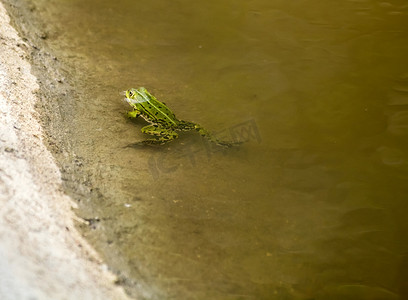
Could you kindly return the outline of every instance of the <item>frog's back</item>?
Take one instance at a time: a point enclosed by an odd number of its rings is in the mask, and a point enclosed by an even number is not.
[[[178,126],[179,122],[176,117],[174,113],[163,103],[159,101],[152,95],[148,91],[144,89],[144,94],[149,100],[138,103],[139,108],[142,113],[145,114],[148,119],[148,121],[153,122],[172,127]]]

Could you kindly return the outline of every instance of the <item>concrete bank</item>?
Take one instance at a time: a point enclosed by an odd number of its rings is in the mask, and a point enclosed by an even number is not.
[[[16,31],[10,25],[10,21],[6,11],[0,2],[0,279],[0,300],[37,299],[128,299],[121,288],[114,284],[115,278],[100,261],[97,255],[74,228],[74,215],[70,208],[75,204],[62,192],[60,173],[51,155],[43,144],[43,133],[34,109],[37,100],[35,92],[38,88],[36,79],[30,72],[31,68],[27,58],[27,46],[19,37]]]

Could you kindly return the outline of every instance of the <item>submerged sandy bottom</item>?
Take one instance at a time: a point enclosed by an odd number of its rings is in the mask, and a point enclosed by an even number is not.
[[[73,203],[69,197],[62,193],[60,173],[51,156],[42,141],[43,137],[42,129],[37,120],[34,106],[37,100],[35,94],[37,87],[36,78],[30,74],[30,64],[26,61],[27,47],[9,23],[9,17],[0,2],[0,279],[0,299],[127,299],[122,289],[114,284],[115,277],[106,270],[106,266],[101,263],[96,254],[77,232],[74,226],[74,215],[71,209]]]

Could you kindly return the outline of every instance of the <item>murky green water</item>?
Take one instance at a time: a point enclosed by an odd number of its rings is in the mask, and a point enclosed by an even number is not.
[[[133,296],[147,299],[408,299],[407,181],[408,176],[408,6],[405,1],[249,1],[215,0],[199,1],[119,0],[115,1],[67,0],[63,1],[35,1],[34,13],[42,18],[49,46],[72,75],[76,98],[57,98],[61,103],[62,127],[67,131],[68,157],[76,156],[76,171],[67,171],[67,186],[80,202],[78,214],[90,220],[91,225],[82,229]],[[123,118],[127,108],[119,92],[143,85],[173,109],[180,118],[197,122],[228,139],[236,138],[248,140],[241,148],[226,151],[210,147],[194,134],[184,134],[176,141],[163,147],[130,149],[127,145],[146,138],[139,130],[146,123]]]

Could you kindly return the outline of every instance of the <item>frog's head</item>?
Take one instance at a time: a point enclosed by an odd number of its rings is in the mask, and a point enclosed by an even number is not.
[[[125,91],[124,93],[126,97],[125,99],[131,106],[135,106],[137,102],[138,103],[144,102],[148,101],[148,97],[147,99],[146,95],[147,92],[146,89],[142,87],[138,89],[132,88],[130,89]]]
[[[135,99],[137,96],[137,89],[133,88],[130,89],[125,91],[124,93],[126,97],[126,99]]]
[[[133,107],[136,105],[137,101],[137,89],[132,88],[125,91],[124,94],[126,98],[125,99],[126,102]]]

